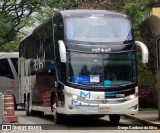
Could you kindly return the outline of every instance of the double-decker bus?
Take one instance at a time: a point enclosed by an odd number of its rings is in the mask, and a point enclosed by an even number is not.
[[[36,111],[40,111],[53,114],[55,123],[60,123],[63,119],[64,115],[89,115],[96,116],[109,115],[110,121],[115,124],[119,122],[121,114],[135,114],[138,110],[138,96],[137,73],[137,67],[136,44],[142,49],[142,62],[147,64],[148,58],[148,49],[143,43],[134,40],[130,20],[125,14],[102,10],[67,10],[65,11],[58,11],[49,19],[36,28],[26,39],[22,40],[19,47],[20,61],[19,67],[21,78],[20,77],[21,87],[21,93],[20,91],[21,98],[26,105],[26,114],[31,115]]]

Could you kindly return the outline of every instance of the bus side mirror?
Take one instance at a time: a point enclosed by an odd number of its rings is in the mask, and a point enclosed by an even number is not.
[[[64,42],[61,40],[58,41],[59,46],[59,50],[61,62],[65,63],[66,61],[66,48]]]
[[[147,46],[143,43],[139,41],[135,41],[136,45],[137,45],[141,48],[142,52],[142,63],[148,63],[149,54]]]

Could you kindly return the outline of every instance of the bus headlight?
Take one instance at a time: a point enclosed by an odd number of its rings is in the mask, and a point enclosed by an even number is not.
[[[78,98],[78,96],[76,95],[72,95],[72,99],[77,100]]]
[[[133,95],[131,95],[129,96],[131,100],[135,98],[137,96]]]

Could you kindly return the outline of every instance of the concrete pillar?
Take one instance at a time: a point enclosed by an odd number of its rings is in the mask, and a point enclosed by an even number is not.
[[[157,79],[157,86],[158,100],[158,118],[160,121],[160,70],[157,70],[157,75],[156,73]]]

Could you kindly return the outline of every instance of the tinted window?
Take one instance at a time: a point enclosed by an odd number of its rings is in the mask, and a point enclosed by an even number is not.
[[[114,53],[112,54],[90,54],[74,52],[68,52],[67,60],[68,64],[68,80],[69,82],[86,84],[93,83],[97,83],[93,86],[103,86],[107,87],[112,86],[116,86],[128,84],[135,82],[136,82],[136,56],[135,52]]]
[[[9,78],[14,79],[10,66],[7,59],[1,59],[0,62],[0,76],[8,77]]]
[[[18,58],[11,58],[11,60],[14,66],[17,73],[18,73]]]
[[[50,38],[44,38],[43,41],[43,46],[44,44],[43,48],[44,46],[45,58],[48,60],[54,60],[54,49],[53,40]]]
[[[131,27],[130,22],[128,19],[120,18],[97,18],[93,18],[89,17],[91,18],[70,18],[66,19],[66,31],[67,39],[69,40],[78,41],[97,42],[112,42],[123,41],[127,41],[132,40]]]

